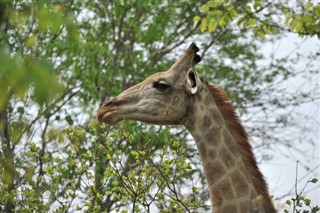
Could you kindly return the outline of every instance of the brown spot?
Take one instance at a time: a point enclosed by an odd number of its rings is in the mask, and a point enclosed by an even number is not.
[[[201,138],[200,134],[196,133],[194,135],[193,133],[193,138],[197,141],[199,141]]]
[[[244,201],[243,201],[239,204],[240,210],[240,212],[245,212],[243,213],[250,212],[249,209],[250,211],[250,203],[246,200]]]
[[[208,156],[211,158],[209,159],[213,159],[211,160],[215,159],[216,155],[216,152],[214,148],[208,150]]]
[[[240,197],[248,195],[249,191],[249,188],[248,183],[245,178],[245,177],[242,173],[237,170],[230,174],[232,181],[233,185],[236,191],[237,195],[238,196]]]
[[[223,130],[223,139],[228,148],[230,152],[237,156],[238,154],[239,156],[239,150],[237,150],[237,146],[238,146],[232,136],[227,130]]]
[[[228,180],[229,179],[225,179],[223,180],[219,183],[217,187],[221,194],[222,194],[223,198],[227,200],[231,200],[235,198],[234,192],[233,191],[232,186]]]
[[[207,163],[204,168],[207,181],[208,181],[209,188],[220,179],[222,178],[225,173],[225,170],[221,162],[214,162],[212,163]]]
[[[203,142],[201,142],[198,147],[200,155],[203,161],[204,160],[207,158],[207,151],[206,144]]]
[[[220,143],[221,139],[220,129],[218,128],[212,128],[207,132],[205,134],[205,139],[206,141],[210,141],[211,142],[210,145],[214,146],[214,147],[218,145]]]
[[[233,213],[238,212],[237,209],[236,205],[235,204],[232,204],[228,205],[224,207],[223,208],[221,211],[221,212],[226,213]]]
[[[211,194],[213,205],[216,207],[221,206],[224,200],[220,192],[216,190],[217,191],[211,190]]]
[[[212,96],[208,95],[207,95],[204,101],[204,103],[207,107],[208,106],[211,104]]]
[[[202,126],[203,129],[209,128],[211,125],[211,120],[209,116],[205,115],[203,119]]]
[[[225,129],[224,131],[223,129],[223,136],[224,140],[226,143],[230,143],[230,142],[234,141],[234,140],[230,133]]]
[[[235,164],[235,160],[233,155],[229,152],[227,148],[223,147],[222,147],[220,151],[220,156],[227,168],[228,166],[228,168],[234,165]]]
[[[243,164],[239,162],[238,165],[238,171],[245,177],[250,177],[248,176],[247,175],[247,171],[248,173],[247,166],[246,168],[244,164],[243,166]],[[237,160],[240,161],[240,159]]]
[[[218,108],[216,107],[214,107],[209,110],[209,114],[210,114],[214,121],[215,125],[220,126],[221,126],[224,120],[222,115]]]

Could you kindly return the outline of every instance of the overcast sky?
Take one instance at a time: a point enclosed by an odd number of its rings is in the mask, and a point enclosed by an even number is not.
[[[296,109],[295,113],[300,113],[306,115],[311,118],[309,123],[305,124],[311,127],[309,131],[302,133],[305,134],[306,138],[312,138],[315,143],[315,147],[307,143],[298,148],[304,150],[303,154],[291,156],[290,159],[284,157],[278,152],[274,153],[273,160],[262,163],[261,167],[262,171],[266,177],[270,189],[270,193],[278,197],[288,193],[291,189],[293,193],[296,175],[296,161],[299,161],[301,165],[298,168],[298,180],[301,180],[298,184],[298,193],[302,189],[310,178],[318,178],[319,182],[315,184],[308,184],[305,190],[307,198],[311,198],[314,205],[320,205],[320,123],[320,103],[319,99],[313,102],[304,104],[303,104]],[[276,55],[280,57],[285,56],[290,52],[295,51],[297,53],[305,55],[319,51],[320,47],[320,43],[318,38],[300,38],[294,34],[288,34],[288,37],[282,39],[277,42],[278,47]],[[303,85],[304,89],[308,89],[316,87],[316,92],[319,98],[320,90],[319,86],[320,82],[320,75],[318,73],[306,82],[296,82],[299,86]],[[266,46],[264,50],[268,54],[273,48]],[[297,64],[297,68],[305,66],[304,62],[302,61]],[[314,64],[320,71],[320,62],[315,61]],[[304,168],[304,164],[314,171],[309,171]],[[295,48],[297,43],[301,45],[300,48]],[[288,150],[283,150],[283,152],[288,152]],[[297,119],[297,126],[299,122]]]

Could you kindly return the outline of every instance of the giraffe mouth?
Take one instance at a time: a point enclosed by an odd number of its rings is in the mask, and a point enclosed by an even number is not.
[[[118,122],[118,119],[115,115],[119,108],[118,106],[114,106],[109,103],[111,102],[107,102],[101,106],[97,112],[96,117],[98,120],[112,125]]]
[[[113,112],[108,112],[104,114],[102,114],[102,115],[98,117],[98,120],[106,123],[109,124],[113,125],[114,124],[117,122],[117,118],[116,120],[114,116],[113,117]]]

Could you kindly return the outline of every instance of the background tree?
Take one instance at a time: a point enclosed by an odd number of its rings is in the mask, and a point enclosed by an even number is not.
[[[261,161],[267,160],[279,146],[290,146],[292,150],[299,150],[299,138],[293,141],[289,132],[304,130],[291,122],[290,112],[293,106],[319,98],[319,94],[311,91],[288,91],[279,85],[298,77],[308,79],[319,73],[319,52],[309,56],[275,58],[263,55],[259,48],[264,42],[272,43],[283,36],[282,31],[284,27],[274,26],[278,17],[286,17],[288,28],[303,35],[318,35],[318,29],[313,24],[319,20],[318,4],[303,4],[300,13],[294,13],[290,4],[271,2],[264,5],[258,1],[237,1],[233,3],[226,1],[199,1],[190,3],[182,1],[132,1],[70,1],[63,4],[59,1],[15,1],[11,2],[1,1],[0,34],[1,86],[0,111],[1,115],[0,180],[0,210],[7,212],[34,210],[38,212],[52,211],[57,212],[79,211],[98,212],[103,211],[156,212],[202,212],[208,210],[208,196],[196,149],[185,129],[171,129],[161,126],[153,126],[132,122],[124,122],[112,127],[97,123],[94,117],[99,104],[145,78],[155,71],[166,70],[192,41],[196,40],[201,48],[204,60],[198,71],[212,82],[226,89],[249,130],[256,150]],[[301,76],[291,64],[305,59],[309,61],[307,68]],[[204,21],[200,16],[210,14],[217,19]],[[192,27],[194,21],[200,21],[198,26]],[[260,40],[252,35],[266,37]],[[270,115],[271,110],[281,112]],[[299,27],[300,19],[304,24]],[[282,132],[288,132],[285,138]],[[203,33],[208,29],[211,33]],[[275,34],[268,37],[269,32]],[[252,113],[258,114],[252,118]]]

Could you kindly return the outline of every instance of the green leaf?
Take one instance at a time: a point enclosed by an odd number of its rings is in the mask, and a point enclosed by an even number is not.
[[[224,27],[226,26],[226,22],[223,16],[222,18],[220,18],[219,22],[219,26]]]
[[[300,32],[303,28],[303,23],[302,22],[297,20],[295,23],[295,26],[294,24],[293,29],[297,31],[298,32]]]
[[[192,187],[192,191],[195,192],[197,192],[199,189],[196,187]]]
[[[201,32],[205,32],[207,29],[207,19],[205,18],[204,17],[201,21],[200,30]]]
[[[15,10],[14,10],[9,13],[9,19],[10,23],[16,27],[19,31],[22,31],[24,28],[26,24],[27,18],[28,20],[28,15],[25,13],[21,11]]]
[[[230,10],[230,14],[234,17],[238,17],[239,15],[237,11],[235,10]]]
[[[198,16],[194,16],[193,21],[194,22],[199,22],[201,18]]]
[[[290,19],[291,19],[291,15],[287,14],[289,15],[286,15],[285,22],[285,24],[288,24]]]
[[[213,10],[208,13],[208,17],[209,19],[212,18],[218,17],[224,14],[223,13],[221,10]]]
[[[194,16],[193,21],[193,27],[196,27],[200,20],[201,19],[200,16]]]
[[[318,181],[318,179],[316,178],[314,178],[309,181],[312,183],[317,183]]]
[[[253,18],[249,18],[246,23],[245,26],[248,27],[252,26],[256,24],[256,20]]]
[[[218,26],[218,22],[216,21],[210,21],[210,23],[208,25],[208,30],[209,32],[213,32],[217,27]]]
[[[65,117],[65,119],[71,127],[72,124],[73,126],[73,120],[71,116],[69,115]]]
[[[306,4],[305,9],[306,11],[310,9],[313,5],[314,4],[310,1],[309,0]]]
[[[68,38],[70,42],[78,42],[80,40],[80,36],[77,25],[75,24],[73,18],[74,20],[73,16],[69,15],[68,15],[66,23],[66,27],[68,34]]]
[[[200,10],[204,12],[208,12],[209,10],[209,6],[206,4],[202,6],[201,5]]]
[[[227,11],[230,11],[234,9],[234,8],[233,4],[225,4],[224,7]]]
[[[17,112],[20,114],[23,114],[25,112],[24,107],[21,107],[21,106],[17,108]]]
[[[49,31],[53,33],[57,33],[60,28],[61,24],[62,26],[63,17],[61,13],[59,12],[55,12],[49,9],[50,8],[44,8],[44,7],[40,9],[38,13],[38,18],[39,26],[41,31],[45,32]]]
[[[261,8],[262,8],[261,1],[260,0],[256,0],[254,3],[254,6],[253,6],[255,10],[257,10]]]
[[[306,205],[306,206],[310,206],[311,202],[311,200],[309,199],[304,199],[304,201]]]
[[[35,35],[31,35],[33,36],[28,37],[25,42],[25,46],[29,48],[31,48],[36,42],[37,41],[37,37]]]
[[[214,1],[208,1],[207,4],[208,6],[214,8],[219,6],[222,5],[222,1],[216,0],[212,0]]]
[[[245,8],[246,12],[248,13],[252,13],[252,9],[250,5],[246,5]]]
[[[291,205],[291,201],[290,200],[286,200],[285,204],[286,203],[289,207]]]
[[[237,25],[240,27],[243,22],[244,22],[245,18],[244,16],[243,16],[239,18],[237,22]]]
[[[316,213],[320,211],[320,207],[318,206],[316,206],[311,209],[311,213]]]
[[[291,10],[290,9],[286,7],[282,7],[281,10],[284,14],[288,14]]]

